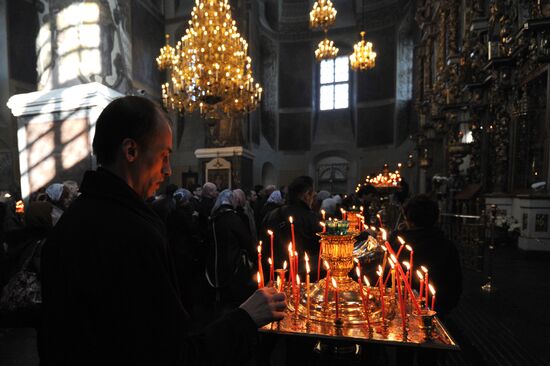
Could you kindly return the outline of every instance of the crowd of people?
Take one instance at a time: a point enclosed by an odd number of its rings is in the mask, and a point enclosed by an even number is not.
[[[169,159],[172,137],[167,116],[153,103],[141,97],[124,97],[111,102],[98,119],[93,145],[99,168],[85,174],[80,187],[73,181],[52,184],[30,196],[23,214],[15,212],[15,200],[8,193],[0,197],[1,285],[6,285],[24,263],[38,273],[41,285],[41,307],[25,320],[39,331],[38,343],[42,365],[96,364],[109,355],[111,362],[141,364],[175,364],[179,361],[197,364],[241,362],[247,358],[256,343],[256,328],[283,316],[286,298],[270,287],[259,289],[255,276],[258,270],[257,247],[259,241],[269,243],[268,229],[274,233],[275,267],[281,267],[290,238],[289,216],[293,218],[297,250],[308,255],[314,264],[318,260],[322,213],[327,218],[341,218],[341,209],[360,208],[371,224],[378,225],[379,194],[373,186],[364,186],[355,193],[343,196],[326,191],[315,192],[313,178],[306,176],[297,177],[287,186],[257,186],[245,192],[241,189],[220,189],[210,182],[185,189],[169,183],[156,195],[163,182],[171,173]],[[457,304],[460,284],[460,267],[456,268],[458,257],[452,244],[444,241],[436,226],[437,204],[421,196],[403,206],[406,226],[401,233],[419,245],[418,253],[426,252],[425,264],[432,268],[439,289],[449,287],[448,310]],[[453,266],[453,281],[435,272],[447,272]],[[430,248],[437,243],[443,243],[432,259]],[[269,257],[268,246],[264,245],[263,259]]]

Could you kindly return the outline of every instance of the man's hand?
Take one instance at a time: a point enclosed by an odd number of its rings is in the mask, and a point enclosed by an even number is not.
[[[273,321],[283,319],[284,315],[284,311],[286,308],[286,298],[284,293],[277,292],[275,288],[269,287],[265,287],[258,290],[242,304],[241,303],[240,308],[246,311],[254,321],[258,327],[260,327]]]

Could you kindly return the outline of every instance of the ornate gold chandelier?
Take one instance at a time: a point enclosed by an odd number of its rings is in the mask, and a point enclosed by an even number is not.
[[[361,37],[361,41],[354,45],[354,52],[349,56],[350,66],[354,71],[362,71],[376,67],[375,66],[376,53],[372,49],[374,45],[370,42],[365,41],[365,30],[360,32]],[[362,0],[362,28],[365,29],[365,0]]]
[[[328,28],[334,24],[337,12],[330,0],[319,0],[314,3],[312,11],[310,13],[310,28],[315,29],[323,29],[325,33],[325,38],[318,45],[315,55],[317,61],[335,58],[337,56],[339,49],[334,46],[334,42],[329,40],[327,37]]]
[[[203,117],[216,119],[241,115],[255,109],[261,100],[262,89],[252,76],[251,59],[247,53],[248,43],[239,33],[232,18],[228,0],[196,0],[186,33],[177,44],[175,49],[169,45],[169,37],[166,38],[166,44],[160,51],[157,61],[159,69],[169,71],[169,81],[162,85],[162,95],[164,106],[181,112],[198,110]]]
[[[314,29],[320,28],[321,29],[327,29],[334,24],[337,12],[330,0],[319,0],[314,3],[312,11],[310,13],[310,27]]]
[[[339,49],[334,46],[334,42],[329,40],[326,38],[318,44],[318,48],[315,51],[315,56],[317,61],[319,61],[327,59],[331,59],[335,58],[339,50]]]
[[[376,53],[372,51],[373,43],[364,41],[365,32],[363,31],[359,34],[361,34],[361,41],[354,45],[354,52],[349,56],[350,64],[351,68],[355,71],[359,70],[361,71],[376,67],[375,66]]]

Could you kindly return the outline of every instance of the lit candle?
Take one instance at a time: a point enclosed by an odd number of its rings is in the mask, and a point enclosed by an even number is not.
[[[412,288],[412,280],[414,268],[413,265],[413,256],[414,252],[411,246],[410,245],[406,245],[406,248],[410,253],[409,261],[410,269],[409,284]]]
[[[272,230],[267,230],[267,232],[270,237],[270,252],[272,260],[273,265],[274,263],[274,234]],[[270,278],[273,282],[274,272],[274,267],[272,264],[271,269]]]
[[[376,216],[378,219],[380,227],[382,228],[383,224],[382,226],[382,222],[381,215],[380,214],[376,214]]]
[[[322,218],[323,222],[326,218],[326,211],[323,209],[321,209]]]
[[[382,264],[382,268],[385,268],[387,261],[387,250],[385,246],[382,246],[382,248],[384,252],[384,254]],[[384,279],[379,279],[379,281],[380,281]]]
[[[342,220],[346,220],[346,211],[342,208],[340,209],[342,216]]]
[[[261,260],[261,255],[262,245],[261,247],[262,242],[260,240],[258,247],[257,245],[258,257],[258,272],[260,276],[259,281],[261,287],[264,287],[263,274],[263,272]]]
[[[331,278],[332,284],[334,288],[335,296],[335,318],[338,319],[339,319],[339,302],[338,289],[337,284],[335,278]]]
[[[370,283],[367,277],[363,275],[363,279],[366,286],[367,287],[366,292],[366,297],[364,306],[365,308],[365,312],[369,329],[371,328],[370,317],[370,312],[369,310],[368,303],[370,296]]]
[[[270,266],[270,280],[269,282],[271,287],[274,283],[274,273],[273,262],[270,256],[268,259],[268,262]]]
[[[406,330],[406,315],[405,306],[403,298],[403,294],[401,290],[401,286],[402,285],[398,284],[398,296],[399,304],[401,315],[403,331],[405,332]],[[401,282],[399,272],[397,274],[397,280],[399,283]]]
[[[330,267],[327,261],[325,259],[324,264],[327,274],[325,280],[325,291],[324,296],[325,302],[328,308],[328,294],[330,278]]]
[[[391,269],[391,277],[392,293],[395,297],[396,291],[396,285],[395,267],[393,258],[390,258],[389,262]]]
[[[432,294],[431,309],[433,312],[435,309],[435,302],[436,292],[432,284],[429,284],[429,289]]]
[[[307,252],[305,252],[304,259],[305,259],[306,269],[306,285],[305,289],[306,295],[306,300],[307,308],[306,310],[307,316],[308,321],[310,317],[310,297],[309,293],[310,281],[310,271],[309,258],[307,254]]]
[[[320,226],[322,227],[322,233],[325,233],[326,231],[326,224],[324,222],[320,222]]]
[[[380,295],[381,311],[382,321],[384,322],[385,317],[385,313],[384,294],[383,275],[384,274],[383,269],[380,265],[378,267],[378,271],[376,272],[379,276],[379,289]]]
[[[257,271],[257,277],[258,289],[262,287],[261,284],[261,280],[260,273],[261,272]]]
[[[407,261],[403,261],[402,263],[406,268],[407,270],[405,274],[405,278],[402,280],[408,282],[409,277],[410,273],[410,266],[408,262]],[[405,298],[408,296],[406,295],[408,294],[404,293]]]
[[[288,246],[289,260],[289,264],[290,278],[289,276],[292,286],[292,291],[296,290],[295,289],[295,285],[294,268],[294,263],[293,256],[292,245],[290,242]]]
[[[422,299],[423,290],[424,282],[424,277],[419,269],[418,271],[417,269],[416,273],[419,279],[419,298]]]
[[[281,286],[284,290],[285,278],[286,277],[285,273],[287,269],[287,262],[286,259],[283,263],[283,269],[281,281]]]
[[[294,228],[293,217],[291,216],[289,216],[289,221],[291,225],[291,232],[292,244],[292,248],[293,252],[296,251],[296,246],[295,248],[296,243],[295,238],[295,233]]]
[[[401,244],[396,256],[399,260],[399,257],[405,245],[405,241],[399,236],[397,238],[400,243]]]
[[[298,314],[299,305],[300,295],[300,278],[298,274],[296,274],[296,284],[297,284],[295,292],[295,315],[297,318]]]
[[[424,285],[425,299],[426,307],[428,307],[428,295],[429,287],[428,289],[429,279],[429,275],[428,270],[425,266],[421,266],[421,269],[424,273]],[[420,297],[422,298],[422,293]]]

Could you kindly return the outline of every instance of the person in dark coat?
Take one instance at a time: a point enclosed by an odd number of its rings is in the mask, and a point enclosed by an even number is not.
[[[172,147],[172,135],[168,118],[161,108],[146,98],[130,96],[114,100],[103,111],[97,121],[93,145],[99,168],[85,173],[81,186],[81,194],[63,215],[44,245],[42,255],[43,323],[39,335],[39,352],[42,366],[57,365],[180,365],[237,364],[248,358],[256,341],[257,327],[283,316],[284,296],[273,289],[260,289],[240,306],[203,330],[198,336],[188,333],[189,317],[180,300],[180,292],[168,247],[165,227],[161,220],[144,202],[171,173],[169,158]]]
[[[227,189],[219,194],[212,210],[210,226],[209,247],[206,266],[206,276],[211,287],[215,289],[215,297],[216,307],[213,312],[216,316],[235,308],[257,288],[257,282],[254,281],[252,269],[252,257],[257,251],[255,243],[248,228],[235,210],[235,193]]]
[[[436,299],[435,308],[438,318],[444,322],[453,308],[457,306],[462,290],[462,274],[459,255],[454,243],[446,238],[442,230],[437,227],[437,223],[439,215],[439,210],[436,202],[432,200],[426,195],[421,194],[414,197],[403,206],[406,229],[396,233],[411,245],[414,251],[414,268],[425,266],[429,272],[429,281],[436,290]],[[433,365],[442,364],[445,353],[427,350],[421,350],[414,352],[404,349],[397,353],[397,364],[402,365],[412,364],[416,355],[417,365]]]

